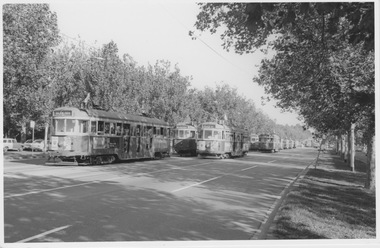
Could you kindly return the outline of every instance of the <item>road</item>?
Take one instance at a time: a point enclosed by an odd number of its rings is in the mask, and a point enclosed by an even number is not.
[[[260,227],[267,219],[276,200],[280,198],[281,193],[316,157],[316,149],[299,148],[290,150],[283,150],[278,153],[270,153],[250,152],[247,157],[231,159],[201,159],[194,157],[174,157],[157,160],[139,161],[99,166],[46,166],[43,159],[4,160],[4,239],[6,243],[21,242],[67,242],[132,241],[237,240],[249,240],[257,233]]]

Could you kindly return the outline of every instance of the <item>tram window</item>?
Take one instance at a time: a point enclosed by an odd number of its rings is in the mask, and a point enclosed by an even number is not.
[[[153,134],[156,135],[157,134],[157,130],[156,127],[153,127]]]
[[[109,122],[105,122],[105,129],[104,127],[105,134],[110,134],[110,123]]]
[[[184,130],[179,130],[178,133],[178,137],[180,138],[184,138]]]
[[[130,135],[130,124],[124,123],[123,126],[123,135]]]
[[[110,123],[110,134],[113,134],[114,135],[116,130],[115,129],[115,123]]]
[[[142,136],[145,136],[143,137],[147,136],[147,127],[145,126],[143,126],[142,131]]]
[[[79,121],[79,128],[80,128],[79,132],[82,133],[87,133],[88,131],[88,121],[80,120]]]
[[[212,130],[206,130],[205,129],[204,134],[205,139],[212,139],[213,138],[212,135]]]
[[[56,128],[57,132],[64,132],[65,120],[63,119],[54,120],[56,121]]]
[[[172,137],[172,130],[169,128],[167,128],[167,135],[169,138]]]
[[[137,125],[136,130],[136,136],[140,136],[140,130],[141,126],[139,125]]]
[[[160,129],[160,135],[164,135],[164,128],[162,126]]]
[[[200,130],[198,133],[198,138],[201,139],[202,139],[203,135],[203,130]]]
[[[185,138],[189,138],[190,136],[190,131],[189,130],[185,130]]]
[[[147,136],[152,136],[153,135],[153,131],[152,126],[147,126]]]
[[[219,131],[214,131],[214,139],[221,139],[221,132]]]
[[[75,124],[76,120],[67,119],[66,122],[66,132],[74,132]]]
[[[96,133],[96,121],[91,121],[91,133]]]
[[[104,121],[98,121],[98,130],[97,128],[98,134],[104,134]]]
[[[195,135],[196,137],[195,131],[190,131],[190,138],[195,138]]]
[[[116,135],[121,135],[121,131],[122,127],[121,129],[121,123],[117,123],[116,126]]]

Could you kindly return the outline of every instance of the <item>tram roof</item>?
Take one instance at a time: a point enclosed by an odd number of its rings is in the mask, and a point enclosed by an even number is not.
[[[140,122],[152,124],[166,126],[170,126],[167,122],[160,120],[156,118],[152,118],[143,116],[128,114],[118,112],[114,112],[95,109],[80,109],[73,107],[62,107],[54,110],[54,111],[59,110],[71,110],[74,112],[85,112],[87,113],[89,117],[100,118],[112,119],[116,120],[125,121]]]

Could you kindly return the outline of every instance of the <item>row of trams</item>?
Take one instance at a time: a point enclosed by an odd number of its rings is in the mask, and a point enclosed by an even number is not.
[[[53,111],[49,129],[48,148],[49,159],[45,164],[66,165],[96,165],[112,163],[116,161],[156,158],[162,158],[174,153],[181,155],[204,157],[209,156],[220,158],[228,158],[244,156],[251,150],[270,152],[277,152],[282,149],[288,149],[297,147],[296,142],[286,139],[280,139],[278,135],[269,134],[253,135],[242,129],[230,127],[220,122],[207,122],[196,126],[190,123],[178,123],[175,127],[161,120],[144,116],[140,116],[94,109],[84,109],[72,107],[60,107]]]

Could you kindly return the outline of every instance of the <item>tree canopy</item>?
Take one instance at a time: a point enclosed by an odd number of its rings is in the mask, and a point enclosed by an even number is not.
[[[347,3],[343,2],[331,3],[298,3],[205,3],[199,4],[201,9],[195,27],[202,32],[208,30],[212,33],[222,32],[221,37],[225,49],[234,48],[237,53],[252,52],[260,48],[264,51],[273,50],[276,54],[271,58],[263,60],[260,69],[259,74],[254,80],[264,87],[267,93],[278,100],[278,106],[285,110],[296,110],[303,116],[308,124],[322,131],[345,129],[352,123],[374,114],[374,3],[368,2]]]
[[[58,44],[59,40],[56,14],[50,11],[48,4],[5,4],[3,7],[3,86],[4,116],[4,124],[12,129],[31,118],[35,118],[43,114],[42,106],[39,100],[39,90],[45,87],[49,83],[45,80],[46,72],[44,66],[44,61],[50,52],[50,48]]]
[[[191,87],[191,77],[182,75],[180,68],[169,61],[161,60],[157,61],[153,65],[141,66],[128,54],[120,54],[117,44],[112,41],[97,48],[88,46],[84,41],[74,41],[59,36],[56,15],[50,11],[48,5],[32,4],[3,5],[4,31],[4,121],[4,134],[11,136],[20,132],[24,132],[30,120],[37,121],[37,130],[43,128],[54,108],[64,106],[80,106],[81,101],[90,93],[93,106],[112,111],[126,112],[132,114],[143,114],[165,120],[174,125],[185,120],[190,120],[197,123],[227,119],[228,124],[249,130],[254,133],[264,133],[271,132],[286,133],[280,130],[288,130],[288,134],[294,138],[305,135],[310,137],[311,134],[299,129],[278,125],[259,109],[255,105],[252,100],[248,100],[237,93],[237,89],[225,84],[218,85],[214,88],[195,89]]]

